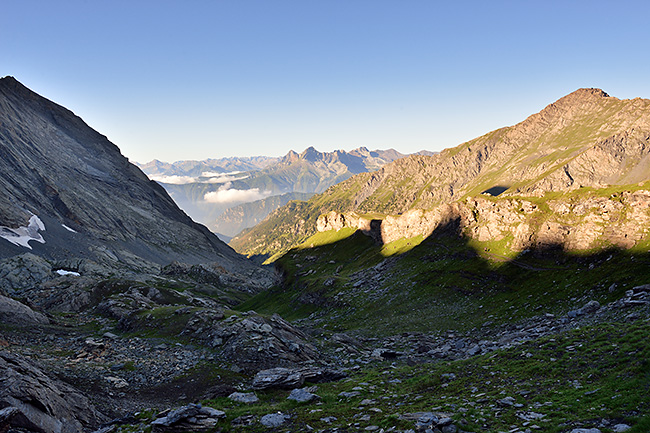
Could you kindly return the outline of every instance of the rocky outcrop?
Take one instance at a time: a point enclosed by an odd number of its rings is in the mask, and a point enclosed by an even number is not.
[[[54,277],[52,270],[52,265],[44,259],[31,253],[26,253],[6,259],[0,261],[0,293],[4,292],[8,294],[33,287],[46,280]]]
[[[230,362],[247,371],[256,371],[276,366],[293,367],[305,362],[313,362],[320,361],[321,356],[306,335],[276,314],[267,319],[255,313],[244,313],[240,316],[234,316],[221,320],[202,311],[197,311],[189,320],[182,333],[216,349],[221,358]]]
[[[259,371],[254,378],[252,384],[253,389],[259,390],[272,388],[289,389],[293,389],[301,387],[306,381],[314,383],[326,382],[340,380],[348,375],[340,370],[310,366],[296,368],[275,368]]]
[[[10,427],[36,432],[51,433],[77,433],[83,431],[91,431],[105,418],[93,407],[88,398],[70,386],[60,381],[51,379],[38,368],[25,360],[6,352],[0,352],[0,405],[4,408],[13,408],[6,421]]]
[[[650,191],[646,190],[616,192],[608,197],[590,193],[569,195],[556,199],[535,202],[529,199],[474,197],[458,202],[440,206],[432,210],[415,209],[398,216],[388,216],[381,221],[378,234],[372,235],[383,243],[389,243],[399,239],[420,236],[427,237],[437,230],[456,223],[459,233],[480,242],[506,242],[509,249],[519,251],[531,248],[561,247],[568,251],[596,249],[611,247],[627,249],[650,237]],[[368,234],[368,221],[354,213],[339,214],[332,212],[318,218],[318,231],[335,230],[345,227],[354,227]]]

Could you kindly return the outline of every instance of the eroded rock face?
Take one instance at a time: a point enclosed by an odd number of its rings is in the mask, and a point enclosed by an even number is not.
[[[247,313],[243,316],[232,316],[228,319],[220,320],[209,311],[199,311],[194,314],[183,331],[183,335],[191,336],[207,345],[218,349],[222,358],[235,364],[244,370],[255,371],[276,366],[295,366],[305,362],[313,362],[319,360],[319,354],[306,335],[276,314],[267,319],[254,313]],[[223,319],[223,313],[219,316]]]
[[[70,386],[60,381],[51,379],[38,368],[25,360],[1,350],[0,355],[0,406],[17,408],[8,420],[10,426],[37,432],[77,433],[83,431],[90,431],[105,420],[104,416],[95,409],[88,398]]]
[[[607,197],[591,195],[550,200],[546,204],[552,212],[545,211],[536,204],[526,199],[504,198],[471,197],[459,202],[443,205],[430,210],[414,209],[399,216],[388,216],[380,222],[380,236],[373,235],[384,243],[389,243],[402,238],[410,238],[419,235],[427,237],[437,230],[452,224],[459,233],[481,242],[507,240],[511,250],[520,251],[531,248],[561,247],[567,250],[583,250],[613,246],[626,249],[649,237],[650,217],[650,191],[639,190],[619,193]],[[354,214],[338,214],[332,212],[319,218],[318,229],[323,231],[348,227],[357,228],[365,232],[365,222]]]

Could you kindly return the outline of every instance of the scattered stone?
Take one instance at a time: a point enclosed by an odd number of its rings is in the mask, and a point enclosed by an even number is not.
[[[106,379],[105,380],[116,389],[120,389],[128,387],[129,385],[127,381],[119,377],[113,376],[108,376],[104,378]]]
[[[546,415],[534,412],[517,412],[516,415],[519,418],[525,421],[531,421],[543,418]]]
[[[321,421],[329,424],[335,421],[337,421],[337,418],[333,416],[330,416],[326,417],[320,418]]]
[[[613,432],[616,433],[621,433],[631,429],[631,426],[630,426],[626,424],[616,424],[612,429]]]
[[[239,403],[252,404],[259,402],[259,398],[254,394],[256,393],[248,393],[234,392],[228,396],[229,399]]]
[[[242,427],[249,426],[254,424],[257,418],[253,415],[243,415],[236,418],[231,421],[231,425],[235,427]]]
[[[512,397],[505,397],[505,398],[498,400],[497,403],[503,406],[513,406],[515,403],[515,399]]]
[[[601,433],[601,431],[597,428],[588,428],[590,429],[584,428],[576,428],[578,429],[574,429],[569,433]]]
[[[447,381],[450,381],[456,379],[456,375],[453,373],[447,373],[441,375],[441,378]]]
[[[384,348],[379,348],[373,350],[371,357],[375,359],[394,359],[398,357],[403,355],[403,353]]]
[[[591,300],[581,308],[577,310],[572,310],[567,313],[568,318],[574,318],[585,315],[592,314],[599,310],[601,306],[599,302],[594,300]]]
[[[344,398],[352,398],[360,395],[360,392],[356,391],[346,391],[339,393],[338,396]]]

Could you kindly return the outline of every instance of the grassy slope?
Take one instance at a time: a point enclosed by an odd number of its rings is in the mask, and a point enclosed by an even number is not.
[[[615,423],[624,422],[634,425],[630,433],[646,432],[650,425],[650,419],[646,415],[650,410],[650,346],[646,338],[650,330],[650,324],[645,322],[618,324],[608,323],[576,330],[539,342],[526,343],[518,347],[459,361],[413,366],[394,366],[387,362],[364,368],[347,381],[319,385],[316,392],[321,398],[320,404],[299,404],[286,400],[289,391],[259,391],[260,403],[253,405],[237,404],[225,398],[203,401],[207,405],[225,410],[228,416],[222,425],[226,431],[238,431],[229,424],[236,416],[252,414],[259,417],[279,411],[291,415],[290,431],[306,431],[308,426],[316,429],[343,426],[351,431],[361,431],[371,425],[387,428],[412,429],[415,422],[403,419],[400,414],[432,411],[452,415],[454,420],[464,431],[477,432],[513,431],[513,426],[524,430],[536,424],[543,431],[553,433],[565,432],[577,427],[591,428],[599,425],[599,419],[609,420],[610,428],[600,426],[602,432],[609,432]],[[505,397],[513,397],[520,407],[502,406],[497,402]],[[339,392],[360,389],[360,395],[347,399],[338,396]],[[532,412],[541,417],[530,422],[523,420],[521,416]],[[248,427],[246,431],[268,431],[258,424]],[[454,374],[456,379],[446,380],[442,374]],[[322,421],[326,417],[335,417],[333,424]],[[363,420],[359,415],[368,415],[369,419]],[[364,399],[372,400],[362,405]]]

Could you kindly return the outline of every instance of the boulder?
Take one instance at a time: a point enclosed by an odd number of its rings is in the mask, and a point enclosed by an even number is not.
[[[19,325],[37,325],[48,324],[49,320],[42,314],[34,311],[29,307],[13,299],[0,295],[0,322],[5,323]]]
[[[258,372],[253,380],[252,387],[259,390],[273,388],[291,389],[300,387],[307,381],[316,383],[334,381],[348,376],[343,371],[328,368],[314,367],[286,368],[279,367]]]
[[[34,365],[15,355],[0,351],[0,406],[7,408],[13,407],[11,414],[6,422],[12,427],[38,432],[74,433],[91,430],[105,420],[104,416],[96,410],[88,398],[75,389],[61,381],[50,378]]]
[[[152,432],[184,432],[188,431],[197,432],[214,430],[217,424],[219,419],[225,417],[225,412],[209,407],[204,407],[199,404],[189,404],[189,405],[170,411],[166,415],[155,420],[151,424]]]
[[[260,420],[261,424],[267,427],[278,427],[282,425],[290,417],[280,412],[279,412],[277,413],[264,415]]]
[[[600,309],[600,305],[598,301],[591,300],[578,310],[572,310],[567,313],[568,318],[574,318],[594,313]]]
[[[228,396],[229,399],[240,403],[253,404],[259,402],[259,398],[254,394],[256,393],[248,393],[234,392]]]

